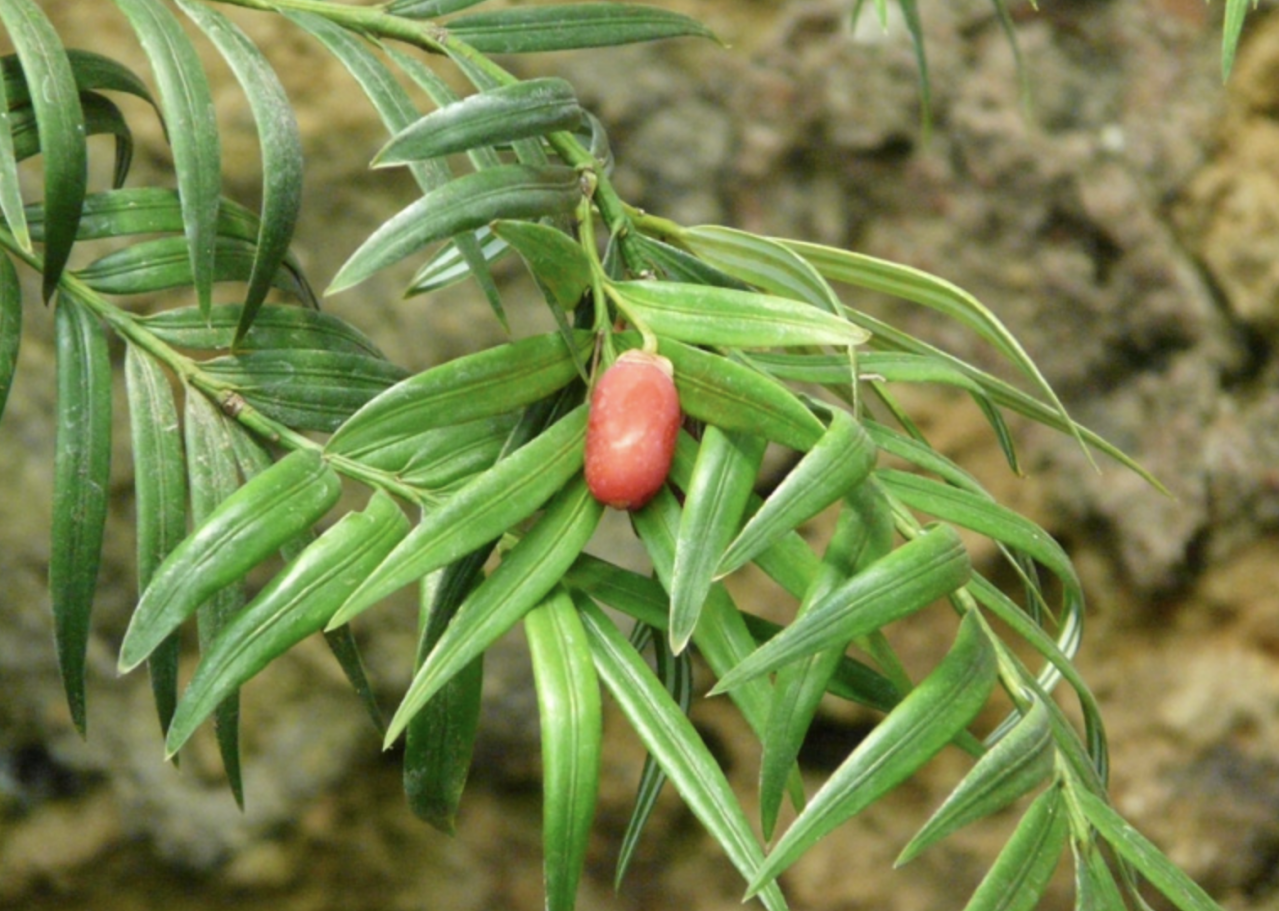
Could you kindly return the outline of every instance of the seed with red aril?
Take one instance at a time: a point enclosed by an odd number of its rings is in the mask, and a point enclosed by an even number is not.
[[[639,509],[662,488],[670,468],[681,420],[681,412],[670,361],[658,355],[632,350],[626,352],[599,378],[592,393],[585,448],[585,475],[588,487],[598,501],[619,509]]]

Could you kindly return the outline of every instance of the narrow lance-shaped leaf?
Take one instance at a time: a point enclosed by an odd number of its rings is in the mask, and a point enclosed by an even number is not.
[[[1101,797],[1082,787],[1071,787],[1068,792],[1068,798],[1076,803],[1086,818],[1120,858],[1127,862],[1153,885],[1174,905],[1182,911],[1219,911],[1219,907],[1207,893],[1174,864],[1151,842],[1128,823]]]
[[[1050,385],[1017,340],[994,314],[970,294],[949,282],[923,271],[866,255],[805,242],[783,240],[784,244],[806,259],[827,279],[891,295],[926,306],[968,327],[990,344],[1031,381],[1059,418],[1083,446],[1082,437]],[[849,317],[860,324],[872,328],[877,321],[853,310],[847,310]]]
[[[53,508],[49,579],[59,666],[73,723],[82,734],[86,726],[84,681],[92,602],[96,589],[106,522],[111,441],[111,373],[105,333],[92,312],[73,297],[61,295],[55,307],[57,390]]]
[[[379,490],[364,511],[349,513],[311,544],[277,576],[221,630],[204,651],[200,663],[180,703],[166,742],[166,751],[172,756],[216,707],[276,657],[322,627],[347,595],[408,530],[408,521],[393,500]]]
[[[22,323],[22,309],[21,288],[17,272],[11,259],[6,255],[0,255],[0,417],[2,417],[16,371],[20,347]]]
[[[543,292],[566,341],[571,341],[572,331],[568,317],[591,284],[590,266],[580,245],[563,231],[537,222],[501,220],[491,226],[495,237],[508,243],[516,249]],[[585,363],[578,363],[579,371],[586,376]]]
[[[403,783],[408,804],[415,815],[446,834],[454,834],[458,810],[470,769],[481,714],[484,660],[481,654],[455,675],[413,716],[406,728],[403,767]],[[483,578],[482,568],[494,548],[488,544],[422,580],[421,590],[422,606],[416,668],[420,668],[475,585]]]
[[[772,294],[805,302],[835,315],[842,314],[841,302],[822,276],[807,261],[777,241],[735,229],[718,226],[700,226],[681,231],[679,241],[701,259],[731,275]]]
[[[408,18],[432,18],[461,10],[485,2],[485,0],[394,0],[387,9],[388,13]]]
[[[657,580],[624,569],[583,553],[567,573],[564,580],[566,585],[657,629],[662,629],[668,618],[668,597]],[[827,681],[827,689],[836,696],[886,712],[899,702],[901,695],[894,684],[876,671],[848,656],[842,656],[837,668]],[[757,642],[766,641],[781,632],[781,626],[749,613],[743,613],[742,618],[749,632]]]
[[[836,408],[832,413],[830,428],[773,491],[725,551],[716,571],[718,577],[725,576],[751,560],[783,536],[820,512],[865,479],[875,464],[876,452],[874,445],[861,426],[848,412]]]
[[[811,724],[831,680],[844,659],[846,642],[831,646],[804,660],[793,662],[779,669],[774,685],[774,695],[762,741],[760,784],[761,820],[766,837],[771,838],[781,806],[786,781],[797,760]],[[847,579],[886,554],[891,547],[893,530],[888,504],[874,494],[874,486],[865,483],[846,499],[820,565],[803,597],[796,617],[802,617]]]
[[[241,477],[227,420],[216,406],[204,396],[188,388],[185,400],[184,425],[192,526],[198,528],[239,486]],[[217,705],[214,720],[215,737],[231,791],[238,805],[243,809],[244,803],[239,737],[239,693],[233,690]],[[199,650],[205,651],[231,617],[243,607],[245,600],[244,585],[239,579],[209,595],[196,609]],[[174,632],[164,639],[166,643],[174,639]]]
[[[1249,0],[1226,0],[1225,18],[1222,27],[1222,56],[1221,61],[1223,82],[1227,81],[1232,70],[1246,15]],[[1255,11],[1258,0],[1251,0]]]
[[[681,511],[670,580],[671,616],[669,635],[672,650],[678,655],[684,650],[692,636],[713,583],[715,569],[724,550],[738,529],[762,462],[766,440],[762,437],[744,432],[726,433],[710,425],[705,430]]]
[[[31,101],[37,121],[44,168],[44,204],[49,216],[50,228],[45,237],[43,273],[43,296],[46,302],[52,297],[72,251],[87,185],[87,154],[83,113],[71,64],[54,28],[46,16],[32,0],[0,0],[0,16],[25,74],[38,74],[41,90],[31,93]]]
[[[342,63],[356,80],[392,134],[408,126],[419,114],[411,98],[389,69],[371,50],[368,40],[318,14],[281,10],[282,15],[320,40],[331,54]],[[428,191],[441,185],[449,179],[451,173],[444,162],[431,161],[411,163],[408,168],[422,189]],[[407,56],[387,46],[386,53],[393,58]]]
[[[132,25],[152,66],[159,87],[161,104],[169,133],[185,225],[191,269],[199,305],[206,313],[210,306],[214,279],[215,241],[221,182],[221,158],[219,134],[210,87],[197,53],[175,16],[158,0],[115,0]]]
[[[751,655],[756,642],[733,598],[721,583],[714,583],[709,589],[701,609],[701,618],[694,630],[692,641],[714,673],[721,676]],[[681,520],[681,507],[669,486],[662,488],[644,509],[632,514],[632,521],[652,561],[656,573],[667,591],[672,590],[676,546]],[[762,735],[772,700],[772,690],[767,680],[756,679],[733,691],[730,696],[757,735]],[[671,471],[671,479],[678,486],[688,488],[691,477],[691,461],[684,455],[692,438],[683,433]],[[803,801],[802,783],[796,773],[792,783],[797,804]]]
[[[12,118],[10,108],[12,103],[6,85],[8,79],[0,79],[0,214],[21,249],[29,253],[33,250],[24,208],[18,171],[18,157],[15,149]]]
[[[116,160],[114,174],[114,185],[119,186],[126,178],[132,160],[133,146],[132,134],[122,112],[115,103],[98,93],[82,93],[79,99],[83,120],[83,133],[85,137],[100,135],[113,135],[116,140]],[[36,156],[42,151],[34,112],[29,106],[10,112],[9,122],[11,126],[15,158],[20,161]]]
[[[578,597],[577,601],[599,675],[647,748],[692,811],[721,846],[745,879],[754,879],[764,859],[737,798],[701,736],[641,658],[602,611],[587,599]],[[785,909],[786,903],[775,883],[766,885],[760,897],[769,909]]]
[[[619,846],[614,882],[614,891],[619,891],[648,821],[655,807],[667,777],[661,766],[651,754],[647,754],[636,794],[635,805]],[[662,637],[649,635],[656,649],[656,673],[682,713],[688,714],[693,699],[693,672],[691,655],[687,652],[677,656],[673,654]],[[638,623],[634,629],[652,631],[652,627]],[[637,641],[633,632],[631,642]]]
[[[177,410],[170,382],[163,369],[151,356],[133,346],[126,350],[125,369],[132,435],[136,505],[137,565],[139,596],[144,592],[162,561],[186,535],[187,495],[185,458]],[[178,635],[171,635],[152,655],[148,663],[152,690],[163,733],[167,731],[177,702],[178,660],[181,644]]]
[[[599,787],[602,729],[600,690],[588,639],[570,595],[559,587],[549,597],[525,616],[524,625],[529,644],[538,698],[543,760],[543,826],[544,876],[547,911],[572,911],[576,905],[577,888],[583,871]]]
[[[442,246],[415,274],[405,293],[406,297],[425,294],[456,284],[472,274],[472,262],[463,255],[455,238]],[[474,234],[485,262],[489,267],[500,259],[510,250],[509,245],[486,227],[482,227]]]
[[[775,846],[751,884],[748,895],[773,882],[778,875],[827,834],[906,780],[968,725],[988,699],[997,677],[995,654],[977,617],[970,613],[964,617],[951,650],[939,665],[866,737],[818,791]]]
[[[371,339],[354,326],[330,314],[307,308],[267,304],[261,309],[253,327],[235,347],[240,352],[264,350],[320,350],[336,353],[362,355],[383,360],[384,356]],[[152,334],[175,346],[203,351],[221,351],[232,347],[240,311],[239,305],[215,305],[206,318],[194,307],[172,308],[142,318],[141,322]]]
[[[313,349],[278,349],[225,356],[204,361],[201,367],[211,376],[231,383],[246,401],[267,416],[296,429],[333,431],[362,406],[406,376],[402,368],[380,357]]]
[[[77,272],[78,277],[96,291],[106,294],[138,294],[191,285],[196,279],[191,270],[188,240],[184,237],[163,237],[135,242],[127,247],[106,254]],[[254,244],[235,237],[219,236],[211,241],[215,261],[206,277],[209,282],[246,281],[250,279],[256,258]],[[302,300],[308,299],[311,292],[293,264],[286,262],[272,276],[272,284]]]
[[[511,412],[540,400],[568,385],[577,375],[569,348],[557,333],[532,337],[457,358],[403,381],[368,403],[333,434],[326,447],[327,452],[360,460],[426,430]],[[582,331],[575,336],[580,351],[587,351],[593,340],[590,334]]]
[[[1030,911],[1038,904],[1061,858],[1069,832],[1069,822],[1060,787],[1054,786],[1042,793],[1031,805],[966,906],[964,911]]]
[[[467,599],[423,666],[419,669],[388,728],[385,745],[392,744],[415,713],[431,698],[438,689],[523,617],[552,590],[592,536],[604,508],[590,494],[580,476],[560,491],[531,530],[505,555],[500,565]]]
[[[263,180],[260,229],[256,242],[256,253],[236,337],[238,342],[249,329],[274,280],[288,250],[301,205],[302,171],[302,150],[299,130],[293,109],[275,72],[259,50],[239,28],[222,14],[207,6],[186,0],[178,0],[179,5],[217,47],[243,88],[259,134]]]
[[[921,108],[922,130],[925,141],[930,137],[932,125],[932,93],[922,20],[919,12],[917,0],[898,0],[898,4],[915,50]]]
[[[571,84],[555,76],[522,81],[471,95],[426,115],[396,134],[374,157],[372,166],[381,167],[464,152],[478,146],[501,146],[520,139],[545,135],[552,132],[572,130],[580,124],[583,114]]]
[[[1051,773],[1053,766],[1052,733],[1048,711],[1043,702],[1036,700],[1020,721],[984,755],[901,852],[894,865],[903,866],[928,847],[971,822],[992,815],[1043,782]]]
[[[618,299],[623,310],[656,334],[687,343],[736,347],[760,347],[810,345],[860,345],[869,339],[869,333],[844,318],[791,299],[747,291],[674,282],[650,281],[629,281],[611,284],[607,287]]]
[[[841,646],[921,609],[960,588],[971,575],[971,563],[958,533],[950,526],[938,524],[877,561],[832,590],[779,635],[764,645],[722,678],[712,692],[726,692],[743,683],[831,646]]]
[[[309,528],[336,503],[341,487],[339,478],[316,450],[296,450],[246,483],[214,511],[212,515],[175,549],[159,568],[136,609],[121,646],[120,669],[125,673],[137,665],[174,629],[214,592],[237,580],[293,538]]]
[[[498,218],[532,218],[568,214],[574,210],[582,196],[577,171],[563,166],[534,167],[518,164],[509,164],[462,176],[428,193],[383,224],[343,265],[328,289],[329,294],[351,287],[432,242],[477,229]]]
[[[449,33],[484,53],[495,54],[541,52],[616,45],[686,36],[715,39],[714,33],[697,21],[681,14],[650,5],[611,2],[596,4],[570,4],[512,8],[472,14],[450,20],[448,24]]]
[[[531,515],[581,470],[587,413],[585,405],[580,407],[494,466],[469,481],[437,508],[428,509],[420,525],[368,576],[330,623],[338,626],[396,590],[494,540]]]

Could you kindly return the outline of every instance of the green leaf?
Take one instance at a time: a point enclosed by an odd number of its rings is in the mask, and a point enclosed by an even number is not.
[[[915,52],[918,71],[918,84],[921,104],[922,130],[925,141],[930,137],[932,124],[932,102],[931,87],[922,20],[919,12],[917,0],[897,0],[902,13],[902,17],[910,34]]]
[[[977,616],[965,615],[951,650],[938,666],[887,715],[828,779],[780,839],[752,881],[748,895],[773,882],[777,876],[824,836],[909,778],[969,724],[988,699],[996,679],[996,659]]]
[[[659,630],[665,630],[668,619],[668,597],[657,580],[640,575],[584,553],[565,575],[566,585]],[[827,688],[833,695],[886,712],[900,701],[900,695],[893,684],[876,671],[845,655],[827,683]],[[764,642],[776,636],[784,627],[743,611],[742,619],[755,641]]]
[[[1223,82],[1227,81],[1232,71],[1248,7],[1248,0],[1226,0],[1225,16],[1222,28],[1222,76]],[[1258,0],[1253,0],[1252,7],[1256,10]]]
[[[1042,793],[1031,805],[966,906],[965,911],[1031,911],[1039,902],[1060,860],[1069,832],[1069,818],[1064,806],[1060,788],[1055,786]]]
[[[211,305],[212,286],[215,279],[215,241],[221,182],[221,159],[219,134],[211,90],[197,53],[175,16],[157,0],[114,0],[131,23],[150,62],[157,81],[172,150],[183,214],[192,281],[201,310],[206,312]]]
[[[563,310],[572,311],[591,284],[590,265],[580,245],[572,237],[557,229],[537,222],[498,220],[491,225],[494,236],[513,247],[524,260],[533,276],[550,291],[554,299]]]
[[[694,644],[714,673],[721,676],[751,654],[756,642],[736,604],[722,584],[716,583],[710,587],[701,611],[702,616],[693,633]],[[672,590],[676,547],[681,521],[681,509],[670,487],[663,487],[644,509],[632,514],[632,522],[652,561],[656,573],[668,592]],[[757,679],[731,693],[731,697],[752,729],[759,735],[763,733],[772,701],[772,688],[766,680]],[[690,477],[678,466],[673,466],[672,477],[679,486],[687,487]],[[797,804],[803,801],[802,783],[796,773],[792,781]]]
[[[1070,842],[1075,855],[1076,907],[1079,911],[1127,911],[1128,906],[1124,901],[1099,844],[1094,840],[1083,842],[1076,838]]]
[[[187,237],[164,237],[138,242],[103,256],[75,274],[94,290],[104,294],[139,294],[194,285]],[[219,236],[213,239],[214,262],[206,279],[211,282],[249,281],[257,257],[253,244],[233,237]],[[303,300],[307,300],[310,293],[302,277],[286,262],[273,276],[273,285]],[[201,312],[209,312],[211,304]]]
[[[144,592],[162,561],[186,535],[187,495],[185,454],[182,447],[178,414],[170,381],[160,364],[148,354],[131,345],[126,349],[125,372],[131,424],[136,505],[137,567],[139,595]],[[174,634],[152,654],[148,668],[162,732],[167,732],[177,702],[179,638]]]
[[[1127,862],[1153,885],[1174,905],[1182,911],[1220,911],[1219,907],[1207,893],[1175,865],[1151,842],[1128,823],[1101,797],[1082,787],[1071,787],[1067,793],[1098,832],[1120,858]]]
[[[285,351],[314,350],[386,360],[371,339],[354,326],[332,315],[307,308],[266,304],[259,312],[253,326],[243,338],[235,342],[235,331],[239,321],[240,305],[215,305],[209,312],[207,319],[194,307],[175,308],[144,317],[139,321],[153,334],[170,345],[200,351],[225,350],[234,346],[239,351]]]
[[[572,213],[582,196],[576,170],[561,166],[534,167],[520,164],[509,164],[462,176],[428,193],[383,224],[343,265],[326,292],[332,294],[350,287],[434,241],[445,239],[461,232],[475,230],[498,218],[535,218]]]
[[[84,133],[86,137],[105,134],[114,136],[116,140],[116,156],[114,181],[117,186],[125,181],[132,160],[133,146],[132,134],[118,106],[104,96],[94,93],[85,93],[80,96]],[[11,112],[9,120],[13,130],[14,153],[19,162],[40,154],[41,149],[36,120],[32,107],[24,107]]]
[[[573,330],[569,315],[575,310],[584,293],[590,288],[592,280],[590,266],[579,244],[561,230],[535,222],[517,221],[496,221],[492,226],[494,233],[518,250],[546,300],[561,333],[568,343],[572,343]],[[579,373],[586,381],[588,373],[585,363],[579,358],[577,364]]]
[[[508,630],[551,591],[591,537],[604,507],[591,496],[580,476],[558,493],[539,520],[505,556],[499,566],[464,602],[457,615],[418,672],[389,725],[385,745],[391,745],[411,718],[446,682]]]
[[[872,344],[890,350],[916,353],[941,361],[976,380],[993,403],[1024,415],[1043,425],[1080,438],[1089,446],[1100,450],[1140,476],[1161,493],[1172,496],[1162,483],[1132,458],[1094,432],[1073,421],[1068,415],[1050,404],[1046,404],[985,372],[978,370],[965,362],[865,314],[857,314],[857,320],[872,332]]]
[[[396,473],[404,483],[426,490],[436,490],[444,488],[490,467],[506,449],[507,442],[517,422],[517,413],[510,413],[456,425],[435,428],[405,439],[401,443],[378,451],[360,462],[367,465]]]
[[[388,13],[408,18],[427,19],[458,11],[484,2],[484,0],[395,0],[386,8]]]
[[[906,864],[924,850],[970,822],[992,815],[1045,781],[1053,769],[1052,733],[1048,711],[1043,702],[1036,700],[1018,723],[982,757],[902,851],[895,862],[895,867]]]
[[[620,892],[622,884],[641,837],[667,779],[665,772],[651,754],[647,754],[637,790],[634,808],[619,847],[613,889]],[[657,676],[682,712],[687,715],[691,705],[693,692],[693,676],[692,659],[689,653],[674,655],[661,637],[651,635],[652,627],[639,623],[634,628],[635,632],[648,631],[655,647]],[[636,637],[634,632],[630,640],[635,643]]]
[[[309,546],[278,575],[220,631],[203,654],[200,663],[180,703],[165,743],[169,755],[176,753],[203,720],[219,705],[275,658],[307,636],[321,629],[347,596],[408,531],[408,521],[392,499],[380,491],[375,493],[366,510],[347,514]]]
[[[85,240],[124,236],[133,234],[180,233],[184,226],[179,196],[175,190],[159,187],[133,187],[112,189],[87,195],[77,233],[77,240]],[[257,235],[257,215],[229,199],[222,199],[216,231],[221,236],[234,237],[251,242]],[[46,218],[43,206],[34,204],[27,207],[33,238],[39,241],[43,236]]]
[[[49,582],[60,671],[73,723],[82,734],[86,727],[84,678],[93,598],[95,593],[103,543],[108,502],[112,420],[111,371],[105,334],[93,313],[72,296],[60,295],[55,310],[57,400],[52,531]]]
[[[293,538],[308,529],[334,505],[342,488],[338,477],[315,449],[296,450],[246,483],[224,502],[169,555],[159,569],[136,609],[121,646],[120,671],[126,673],[147,657],[151,650],[212,594],[244,577],[247,572]]]
[[[227,419],[209,399],[188,389],[185,401],[184,425],[192,525],[198,528],[240,485],[240,474]],[[229,694],[217,705],[214,721],[215,737],[233,796],[240,807],[244,806],[239,737],[239,696],[237,691]],[[207,649],[233,615],[243,607],[245,600],[244,585],[237,581],[213,593],[196,607],[198,639],[201,652]],[[171,631],[164,640],[166,644],[174,639],[175,633]]]
[[[498,54],[555,51],[617,45],[687,36],[715,39],[714,33],[700,23],[684,15],[649,5],[610,2],[590,4],[579,3],[503,9],[459,17],[448,22],[448,33],[483,53]]]
[[[721,846],[745,878],[754,879],[763,861],[762,852],[733,790],[697,730],[641,658],[602,611],[587,600],[578,597],[577,602],[599,675],[647,748],[692,811]],[[768,884],[760,896],[769,909],[785,909],[785,901],[775,884]]]
[[[785,630],[720,679],[712,693],[727,692],[737,686],[827,648],[844,648],[849,642],[919,610],[962,587],[971,575],[971,563],[958,533],[948,525],[935,525],[831,590]]]
[[[0,417],[2,417],[16,371],[20,347],[22,323],[22,310],[21,287],[17,273],[12,261],[8,256],[0,255]]]
[[[781,806],[786,780],[795,764],[823,696],[844,661],[844,648],[837,644],[803,660],[790,663],[778,670],[767,725],[761,740],[762,749],[760,781],[761,822],[766,836],[771,838]],[[893,534],[892,518],[885,501],[874,495],[874,485],[864,484],[846,498],[819,567],[803,596],[796,618],[806,616],[810,610],[849,577],[861,571],[890,551]],[[880,681],[873,677],[866,681],[874,686],[870,696],[890,708],[901,698],[893,686],[886,694]]]
[[[552,132],[573,130],[580,125],[583,113],[572,86],[561,78],[546,77],[527,80],[471,95],[426,115],[399,132],[374,156],[372,167],[385,167],[467,151],[478,146],[501,146],[519,139],[543,136]]]
[[[331,432],[360,408],[404,377],[404,369],[383,359],[360,354],[306,349],[276,349],[217,358],[202,363],[202,369],[213,377],[232,383],[247,402],[268,416],[293,428]]]
[[[1040,673],[1037,684],[1046,691],[1060,679],[1065,679],[1076,693],[1081,705],[1089,753],[1097,776],[1104,782],[1108,773],[1107,743],[1099,705],[1091,691],[1069,658],[1054,639],[1050,636],[1016,603],[982,575],[975,574],[969,584],[970,593],[992,614],[1023,639],[1048,662]],[[1065,629],[1062,633],[1072,642],[1079,630]]]
[[[446,834],[454,834],[457,813],[471,765],[482,706],[484,659],[480,654],[443,686],[411,720],[406,728],[403,782],[410,809],[420,818]],[[464,601],[482,577],[483,565],[494,548],[486,545],[444,569],[423,579],[421,589],[422,618],[415,667],[420,668]]]
[[[773,240],[736,229],[717,226],[700,226],[680,231],[679,242],[707,263],[770,294],[805,302],[834,315],[842,315],[841,302],[822,276],[807,261],[785,246]]]
[[[19,157],[15,148],[14,132],[15,126],[11,112],[12,92],[7,87],[8,79],[0,79],[0,213],[18,245],[24,252],[33,253],[31,237],[25,215],[18,168]],[[2,62],[6,64],[17,57],[5,57]]]
[[[448,287],[463,280],[472,274],[472,265],[459,249],[455,238],[442,246],[439,250],[414,276],[405,293],[406,297],[428,293]],[[509,250],[509,245],[485,226],[474,233],[486,264],[491,265],[503,257]]]
[[[272,285],[288,251],[301,204],[302,178],[302,149],[299,130],[292,106],[276,74],[258,49],[236,25],[216,10],[187,0],[178,0],[178,5],[201,29],[221,53],[245,92],[259,136],[263,180],[260,229],[255,245],[256,253],[236,335],[237,340],[247,332]]]
[[[725,549],[738,529],[762,462],[766,441],[761,437],[743,432],[727,433],[709,425],[705,431],[691,478],[685,489],[685,502],[680,517],[670,578],[671,616],[669,634],[671,649],[677,654],[683,652],[692,636],[711,588],[715,569]]]
[[[659,339],[658,352],[672,362],[681,408],[686,415],[729,431],[754,432],[770,440],[800,451],[808,451],[826,432],[820,420],[785,386],[757,371],[716,354],[667,339]],[[613,337],[619,348],[640,347],[640,338],[637,333],[627,333]]]
[[[1053,390],[1026,352],[998,318],[974,297],[951,283],[923,271],[866,255],[804,242],[785,240],[784,244],[808,261],[826,278],[911,301],[935,310],[972,330],[993,347],[1032,382],[1065,427],[1083,444],[1083,438]],[[877,322],[852,309],[846,311],[849,318],[876,333]]]
[[[401,50],[394,45],[382,43],[380,47],[397,66],[441,108],[459,102],[461,97],[446,80],[419,59]],[[412,170],[419,170],[430,177],[429,182],[418,181],[423,190],[429,190],[446,182],[452,178],[452,172],[446,161],[430,159],[419,162],[409,162],[408,167]],[[465,151],[475,170],[482,170],[499,165],[503,160],[495,149],[483,146],[478,146]],[[408,128],[419,115],[406,94],[403,100],[411,108],[406,118],[398,114],[394,121],[389,118],[385,118],[392,135]],[[464,74],[470,78],[470,73],[463,69]],[[490,84],[481,87],[488,88],[496,87]]]
[[[70,256],[87,187],[87,158],[85,123],[72,66],[53,26],[38,6],[30,0],[0,0],[0,18],[6,29],[24,73],[38,74],[40,90],[30,94],[38,129],[44,168],[44,203],[49,215],[50,228],[45,239],[42,292],[46,302],[52,297]]]
[[[403,381],[369,402],[336,431],[325,448],[328,453],[362,460],[379,450],[431,429],[502,414],[533,404],[569,384],[577,375],[569,348],[557,333],[532,337],[458,358]],[[594,341],[590,333],[582,332],[576,336],[580,352],[587,352]]]
[[[540,715],[543,771],[543,824],[544,876],[547,911],[574,911],[579,882],[584,868],[599,787],[602,732],[602,717],[599,687],[589,642],[573,601],[562,588],[556,588],[549,597],[525,616],[524,626],[530,648]]]
[[[755,292],[675,282],[647,281],[615,282],[607,287],[619,298],[621,308],[639,323],[658,335],[693,344],[750,347],[809,345],[859,345],[869,340],[869,334],[847,320],[794,300]]]
[[[671,281],[731,288],[745,291],[750,289],[749,285],[683,250],[642,234],[631,234],[622,239],[636,251],[636,255],[648,264],[650,270],[657,278]]]
[[[587,411],[584,404],[486,471],[475,476],[441,504],[427,511],[423,520],[350,597],[331,622],[337,626],[398,589],[496,539],[537,510],[581,470]]]
[[[938,518],[975,531],[1030,557],[1050,570],[1061,581],[1064,609],[1063,630],[1075,629],[1074,637],[1062,641],[1067,654],[1073,654],[1081,634],[1084,606],[1083,590],[1070,558],[1056,541],[1038,525],[996,502],[986,494],[942,483],[933,479],[893,469],[884,469],[876,474],[886,489],[905,504]]]
[[[830,428],[773,491],[725,551],[716,570],[716,577],[725,576],[745,564],[784,535],[820,512],[863,481],[874,466],[877,451],[860,424],[846,411],[837,409],[832,412]]]
[[[103,90],[117,91],[132,95],[146,102],[158,111],[158,107],[144,81],[127,67],[111,58],[89,50],[79,49],[66,49],[67,60],[70,64],[78,91],[82,93]],[[30,103],[32,94],[17,56],[9,56],[0,61],[10,105],[14,107]]]

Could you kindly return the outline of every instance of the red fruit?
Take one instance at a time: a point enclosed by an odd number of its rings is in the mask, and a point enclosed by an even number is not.
[[[657,355],[632,350],[624,353],[597,381],[591,399],[585,449],[585,475],[588,487],[597,500],[619,509],[639,509],[655,495],[666,479],[673,455],[681,419],[681,412],[670,361]]]

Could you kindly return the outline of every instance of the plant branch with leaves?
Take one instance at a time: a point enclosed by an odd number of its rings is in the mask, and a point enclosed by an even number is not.
[[[0,21],[12,45],[0,86],[0,406],[16,370],[23,302],[17,266],[34,270],[56,315],[58,394],[51,593],[61,671],[74,724],[86,730],[85,662],[105,524],[112,425],[108,331],[123,340],[138,510],[138,601],[119,652],[121,671],[147,666],[170,757],[211,717],[233,793],[243,802],[237,727],[239,687],[306,636],[323,633],[388,746],[402,738],[408,804],[431,825],[453,831],[478,727],[484,652],[504,633],[522,625],[532,653],[543,741],[547,908],[573,908],[599,788],[602,692],[608,691],[649,752],[617,873],[619,884],[662,784],[671,783],[768,909],[786,907],[777,878],[818,840],[893,790],[948,746],[972,754],[973,767],[899,855],[902,864],[961,827],[1036,794],[968,905],[973,911],[1034,906],[1063,853],[1072,851],[1080,908],[1139,906],[1143,878],[1184,911],[1209,911],[1215,904],[1115,813],[1106,796],[1107,746],[1097,703],[1072,663],[1081,639],[1085,599],[1068,556],[1040,527],[995,501],[970,474],[929,445],[893,394],[903,384],[942,384],[971,395],[1017,470],[1007,412],[1047,425],[1141,473],[1139,465],[1070,418],[1026,352],[984,305],[942,278],[859,253],[716,226],[685,226],[630,206],[616,192],[606,131],[562,78],[517,79],[491,56],[713,35],[700,23],[657,6],[600,2],[471,10],[480,0],[398,0],[369,7],[311,0],[227,0],[290,21],[348,70],[385,124],[389,139],[368,154],[374,168],[407,167],[422,195],[364,239],[332,278],[328,294],[354,286],[403,259],[419,260],[410,295],[474,279],[504,326],[507,302],[490,270],[500,258],[518,256],[532,276],[557,329],[475,351],[414,375],[387,360],[362,330],[323,311],[289,246],[302,204],[302,143],[291,105],[265,53],[212,2],[114,0],[149,60],[156,89],[115,58],[62,46],[57,27],[32,0],[0,0]],[[582,474],[593,390],[606,370],[636,348],[667,366],[684,418],[647,501],[629,515],[654,572],[640,574],[585,551],[605,508]],[[703,660],[756,735],[762,752],[761,819],[751,820],[689,717],[691,655]],[[212,93],[183,18],[217,50],[241,85],[260,136],[264,187],[256,212],[225,197]],[[350,630],[361,614],[407,586],[419,592],[420,634],[414,678],[386,721]],[[1026,378],[1023,390],[860,309],[867,291],[924,305],[975,334]],[[810,796],[796,765],[802,741],[827,694],[881,711],[876,728]],[[133,130],[113,95],[140,97],[160,116],[173,152],[175,187],[129,186]],[[933,610],[958,618],[948,654],[919,681],[908,675],[884,628]],[[741,609],[721,580],[753,563],[794,599],[794,619],[780,627]],[[1018,602],[974,566],[959,530],[989,538],[1025,584]],[[113,185],[89,192],[87,135],[115,137]],[[793,465],[766,496],[756,492],[766,446],[793,451]],[[170,289],[190,289],[194,304],[143,317],[129,302]],[[180,630],[194,618],[201,652],[189,685],[179,694]],[[797,530],[820,513],[836,518],[830,540],[815,548]],[[975,721],[1001,690],[1009,712],[1004,722],[982,732]],[[285,565],[251,594],[244,578],[279,553]],[[105,239],[114,249],[72,269],[72,251]],[[1084,720],[1078,731],[1052,694],[1064,683]],[[19,172],[38,163],[42,194],[25,199]],[[343,488],[367,491],[363,509],[337,511]],[[924,62],[917,5],[900,0]],[[452,67],[474,90],[459,97],[439,68]],[[234,303],[213,303],[220,282],[244,289]],[[1232,2],[1228,50],[1243,6]],[[787,801],[795,821],[776,831]]]

